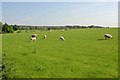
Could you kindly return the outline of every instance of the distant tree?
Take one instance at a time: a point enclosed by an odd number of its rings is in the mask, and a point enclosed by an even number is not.
[[[10,25],[8,29],[9,29],[8,32],[9,33],[13,33],[14,31],[13,27]]]
[[[6,22],[2,27],[2,32],[5,33],[13,33],[14,31],[12,26],[7,24]]]
[[[34,28],[31,26],[29,26],[29,30],[32,30]]]
[[[2,27],[2,32],[8,32],[8,24],[6,22]]]
[[[38,29],[36,25],[35,27],[36,31]]]
[[[49,30],[52,28],[48,27],[48,31]]]
[[[74,27],[72,26],[67,25],[64,27],[71,29]]]
[[[12,26],[15,31],[18,30],[19,30],[19,26],[15,25]]]
[[[89,28],[94,28],[96,26],[92,25],[90,26],[87,27]]]
[[[81,27],[78,25],[74,25],[73,28],[76,28],[74,29]]]

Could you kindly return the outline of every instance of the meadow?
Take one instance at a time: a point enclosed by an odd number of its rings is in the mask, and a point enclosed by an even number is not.
[[[0,80],[2,76],[2,67],[1,69],[2,63],[2,35],[0,35]]]
[[[54,30],[50,33],[47,31],[36,30],[34,31],[22,31],[21,33],[3,34],[2,37],[2,49],[3,63],[6,67],[5,68],[7,77],[14,78],[12,77],[19,78],[117,78],[118,76],[118,29],[116,28],[103,28],[99,29],[95,28],[97,29],[70,29],[66,31],[58,30]],[[32,33],[36,33],[38,36],[36,42],[32,42],[30,41],[30,37]],[[106,33],[110,33],[113,37],[113,39],[107,40],[104,39],[104,34]],[[59,40],[59,36],[63,36],[67,40],[63,41]],[[47,40],[43,39],[43,38],[44,33],[45,34],[47,35]]]

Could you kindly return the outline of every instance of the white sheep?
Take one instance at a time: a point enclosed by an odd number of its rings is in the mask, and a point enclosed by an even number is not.
[[[48,38],[46,37],[48,36],[44,35],[44,39]]]
[[[108,34],[106,34],[104,35],[105,39],[113,39],[112,35]]]
[[[31,41],[36,41],[36,37],[31,37]]]
[[[60,36],[60,39],[64,41],[65,41],[65,38],[62,36]]]
[[[33,41],[36,41],[37,35],[38,34],[32,34],[30,38],[32,42]]]

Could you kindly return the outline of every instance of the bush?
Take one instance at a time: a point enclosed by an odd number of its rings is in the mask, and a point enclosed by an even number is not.
[[[23,31],[20,30],[18,31],[17,32],[17,33],[21,33]]]
[[[13,33],[14,32],[13,27],[9,25],[6,23],[2,26],[2,32],[5,33]]]

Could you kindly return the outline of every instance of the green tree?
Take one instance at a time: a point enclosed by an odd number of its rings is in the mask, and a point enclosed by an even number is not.
[[[19,26],[15,25],[12,26],[15,31],[18,30],[19,30]]]
[[[9,25],[6,23],[2,26],[2,32],[5,33],[13,33],[14,32],[13,27]]]

